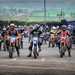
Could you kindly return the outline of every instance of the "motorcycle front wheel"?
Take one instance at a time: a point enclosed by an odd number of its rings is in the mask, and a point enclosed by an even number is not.
[[[13,46],[10,46],[9,51],[9,58],[13,58],[13,53],[14,49]]]
[[[37,50],[37,46],[34,46],[34,51],[33,52],[35,60],[36,59],[38,55]]]
[[[62,59],[65,54],[66,49],[65,46],[61,46],[60,49],[59,53],[60,51],[60,56]]]

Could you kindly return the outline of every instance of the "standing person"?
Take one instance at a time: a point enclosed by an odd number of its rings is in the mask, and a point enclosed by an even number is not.
[[[54,46],[55,48],[56,40],[56,27],[54,25],[51,29],[50,34],[50,42],[53,48]]]

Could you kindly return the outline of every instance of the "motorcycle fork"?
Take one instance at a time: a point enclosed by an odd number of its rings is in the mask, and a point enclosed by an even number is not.
[[[35,54],[38,54],[37,50],[37,46],[38,45],[34,44],[34,51],[32,51],[37,53]]]
[[[66,50],[66,45],[63,41],[62,46],[64,50],[63,49],[64,54]]]

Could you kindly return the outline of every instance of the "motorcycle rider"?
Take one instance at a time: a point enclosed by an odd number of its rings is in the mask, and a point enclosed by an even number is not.
[[[62,26],[62,29],[60,33],[60,40],[63,40],[65,43],[66,46],[67,46],[69,57],[71,56],[71,51],[70,48],[71,48],[71,40],[69,39],[69,42],[68,42],[68,38],[70,38],[71,35],[70,32],[67,30],[67,26],[65,25]],[[64,38],[67,37],[65,40],[62,39],[63,36]],[[68,46],[69,43],[70,43],[70,45]],[[61,41],[62,42],[62,41]],[[59,47],[60,47],[60,46]],[[60,49],[60,48],[59,49]]]
[[[20,36],[18,32],[15,27],[17,26],[13,23],[11,23],[8,30],[8,36],[10,37],[11,36],[15,36],[16,37],[16,41],[15,46],[17,52],[17,56],[20,56],[19,47],[19,38]]]
[[[43,33],[39,30],[40,26],[36,25],[30,33],[31,37],[32,35],[30,44],[29,49],[30,53],[29,54],[27,57],[31,57],[32,55],[32,49],[33,43],[32,38],[34,37],[38,37],[38,39],[40,38],[40,34]],[[41,50],[41,45],[39,39],[38,42],[39,53]]]
[[[52,43],[52,47],[55,47],[56,39],[56,32],[57,30],[55,26],[54,25],[51,29],[50,34],[50,39],[49,37],[50,41],[51,45]]]

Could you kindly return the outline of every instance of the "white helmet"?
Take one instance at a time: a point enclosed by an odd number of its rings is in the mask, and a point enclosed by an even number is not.
[[[57,29],[59,29],[59,26],[57,26]]]
[[[52,29],[56,29],[55,25],[54,27],[53,25]]]
[[[66,25],[62,25],[63,28],[67,28],[67,26]]]
[[[39,28],[39,25],[37,24],[36,23],[33,27],[33,29],[35,29]]]
[[[3,30],[5,31],[6,29],[4,26]]]
[[[16,27],[14,23],[11,23],[10,26]]]

